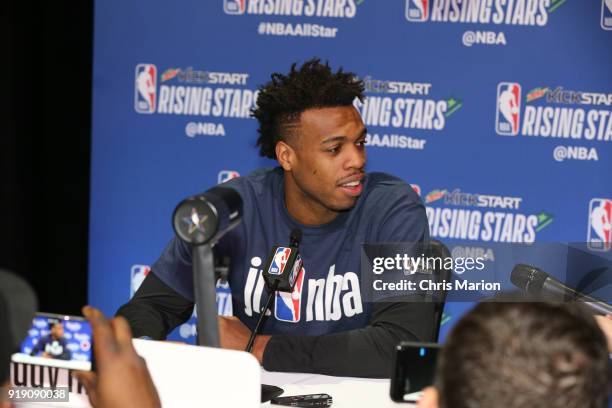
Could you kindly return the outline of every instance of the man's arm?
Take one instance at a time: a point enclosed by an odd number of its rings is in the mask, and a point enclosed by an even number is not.
[[[157,340],[165,339],[166,335],[176,327],[189,319],[193,311],[194,303],[187,299],[160,280],[153,271],[147,275],[142,284],[131,300],[117,311],[116,315],[125,317],[129,323],[134,337],[147,336]]]
[[[46,342],[43,341],[48,337],[42,337],[44,338],[40,338],[36,345],[35,345],[30,353],[31,356],[36,356],[43,348],[46,343]]]
[[[296,372],[308,372],[331,375],[381,378],[390,376],[391,372],[394,347],[402,340],[419,341],[432,341],[434,304],[430,302],[379,302],[374,305],[371,320],[367,327],[340,333],[317,336],[290,336],[278,335],[272,336],[268,342],[263,355],[263,365],[265,369],[273,371]]]

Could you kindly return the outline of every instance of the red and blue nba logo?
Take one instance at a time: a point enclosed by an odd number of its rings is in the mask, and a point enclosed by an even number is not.
[[[612,0],[602,0],[601,19],[601,27],[605,30],[612,30]]]
[[[240,15],[245,13],[246,7],[246,0],[224,0],[224,12],[227,14],[236,15]]]
[[[131,279],[130,294],[131,298],[138,289],[148,274],[150,273],[151,269],[148,265],[133,265],[131,268]]]
[[[496,127],[496,131],[499,135],[516,136],[519,132],[520,121],[521,87],[519,83],[503,82],[498,84],[497,91]]]
[[[223,170],[218,173],[218,184],[221,184],[225,182],[234,178],[240,177],[240,176],[239,172],[231,170]]]
[[[157,94],[157,69],[155,65],[151,64],[139,64],[136,66],[135,77],[135,108],[136,112],[146,114],[154,113],[156,108]]]
[[[589,202],[589,224],[587,240],[587,245],[591,250],[602,251],[609,251],[612,247],[612,199],[594,198]]]
[[[268,273],[272,275],[281,275],[283,272],[290,255],[291,255],[291,248],[285,247],[278,247],[268,270]]]
[[[276,292],[274,310],[275,308],[275,318],[280,321],[295,323],[299,322],[301,315],[300,311],[301,309],[301,302],[305,272],[304,268],[301,267],[297,277],[293,291],[291,293],[285,292]]]
[[[303,264],[303,262],[300,255],[298,254],[293,266],[289,279],[289,281],[292,287],[294,286],[297,278],[302,268]]]
[[[410,184],[411,188],[420,196],[421,196],[421,189],[419,185],[415,184]]]
[[[406,0],[405,16],[408,21],[415,22],[423,22],[428,20],[429,16],[429,0]]]

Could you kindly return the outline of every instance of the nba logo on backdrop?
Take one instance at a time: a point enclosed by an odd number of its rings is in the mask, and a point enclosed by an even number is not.
[[[150,273],[151,269],[148,265],[133,265],[131,268],[131,278],[130,295],[131,298],[138,289],[144,280],[146,276]]]
[[[224,0],[224,12],[227,14],[239,15],[245,13],[246,5],[246,0]]]
[[[430,0],[406,0],[406,5],[405,16],[408,21],[417,22],[423,22],[428,20],[429,14],[429,6]]]
[[[136,66],[135,77],[135,110],[139,113],[149,114],[155,112],[157,99],[157,69],[155,65],[151,64],[139,64]]]
[[[293,290],[291,293],[285,292],[276,292],[275,301],[275,318],[280,321],[290,322],[295,323],[299,322],[300,318],[301,302],[305,272],[304,268],[301,268],[299,273]]]
[[[500,135],[516,136],[519,131],[519,124],[521,97],[521,86],[517,83],[502,82],[498,84],[497,91],[496,127],[496,132]]]
[[[240,175],[237,171],[229,170],[223,170],[218,173],[218,184],[222,184],[223,183],[234,178],[240,177]]]
[[[589,206],[589,226],[587,240],[589,248],[593,250],[608,251],[612,248],[612,199],[595,198],[590,201]]]
[[[601,19],[601,27],[606,30],[612,30],[612,0],[602,0]]]

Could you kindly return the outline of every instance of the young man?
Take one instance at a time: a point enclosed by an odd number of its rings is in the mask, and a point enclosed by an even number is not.
[[[261,88],[253,115],[259,122],[260,155],[278,160],[280,168],[259,171],[223,184],[238,191],[244,203],[242,223],[222,238],[215,248],[216,254],[231,257],[229,278],[235,317],[219,319],[222,347],[243,350],[267,295],[260,272],[274,244],[288,244],[292,229],[301,228],[303,235],[300,250],[305,266],[292,294],[277,295],[263,331],[255,343],[253,353],[267,370],[307,372],[349,376],[384,377],[389,375],[393,348],[401,340],[434,340],[433,304],[422,302],[369,303],[363,298],[360,272],[360,252],[362,243],[428,242],[428,223],[423,205],[409,185],[397,178],[381,173],[366,174],[365,126],[353,103],[356,98],[363,100],[363,83],[350,73],[334,71],[314,58],[298,68],[293,64],[288,75],[272,74],[272,80]],[[128,319],[135,335],[161,339],[171,330],[188,319],[193,309],[191,249],[175,238],[168,245],[131,301],[117,312]]]
[[[608,395],[612,391],[610,365],[605,337],[595,320],[576,303],[555,304],[542,302],[510,303],[492,303],[481,303],[460,320],[451,332],[440,357],[436,377],[436,387],[426,389],[419,403],[419,408],[491,408],[496,407],[515,408],[607,408]]]
[[[49,335],[42,337],[33,348],[30,354],[33,356],[38,356],[40,352],[40,357],[67,360],[71,360],[71,353],[67,347],[67,342],[64,336],[64,329],[62,321],[52,321]]]

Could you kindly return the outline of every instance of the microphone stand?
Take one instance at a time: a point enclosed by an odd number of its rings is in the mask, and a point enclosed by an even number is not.
[[[212,246],[209,243],[201,245],[193,246],[192,259],[194,286],[194,290],[197,318],[197,344],[201,346],[216,347],[220,347],[220,343],[218,323],[218,309],[216,301],[216,287]]]
[[[220,348],[220,342],[218,324],[218,310],[216,300],[216,286],[214,270],[214,259],[211,243],[194,246],[192,254],[193,258],[194,292],[196,305],[197,319],[197,345]],[[261,383],[261,395],[260,399],[262,403],[267,401],[274,397],[283,393],[282,389],[278,387]],[[258,324],[260,326],[265,315],[265,311],[263,311]],[[252,332],[251,347],[257,332]],[[269,296],[267,306],[269,307],[273,296]]]
[[[249,340],[245,349],[246,352],[251,352],[256,337],[259,333],[263,325],[263,323],[266,317],[266,313],[272,305],[272,301],[274,297],[276,289],[276,285],[272,289],[269,294],[265,305],[261,308],[260,312],[260,316],[256,325],[256,326],[251,333]]]

